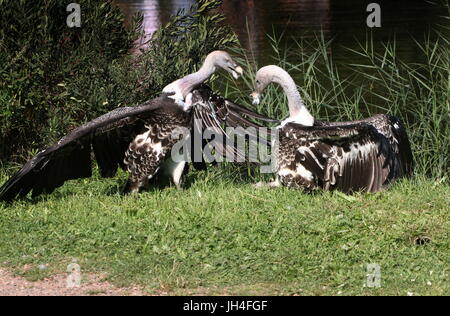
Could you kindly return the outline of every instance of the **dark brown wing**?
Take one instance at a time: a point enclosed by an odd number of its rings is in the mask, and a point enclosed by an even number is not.
[[[388,159],[388,163],[391,163],[390,168],[390,173],[389,177],[392,179],[412,176],[414,168],[414,161],[410,141],[405,127],[402,121],[398,118],[394,116],[380,114],[363,120],[346,122],[331,122],[317,121],[316,126],[340,127],[351,126],[355,124],[367,124],[373,126],[380,135],[389,143],[390,149],[389,154],[393,156]]]
[[[247,140],[256,142],[261,145],[269,146],[269,141],[258,134],[258,129],[263,127],[259,122],[267,122],[279,124],[279,121],[261,115],[243,106],[237,104],[216,94],[205,84],[193,91],[194,117],[197,122],[201,122],[201,127],[197,127],[202,133],[207,129],[215,131],[215,134],[221,135],[222,139],[216,144],[220,154],[229,157],[235,157],[236,161],[245,161],[246,157],[244,152],[233,145],[227,144],[234,144],[225,130],[228,127],[233,127],[236,135],[240,137],[245,137]],[[202,145],[207,145],[207,141]]]
[[[234,146],[227,145],[232,143],[222,125],[222,123],[217,116],[213,108],[208,108],[208,106],[204,106],[197,102],[194,108],[194,115],[195,123],[194,121],[195,130],[204,135],[205,131],[208,130],[213,133],[215,137],[219,137],[219,139],[204,140],[203,145],[210,143],[214,144],[215,148],[218,150],[218,154],[223,157],[227,157],[232,159],[236,161],[245,161],[245,153],[241,152]]]
[[[400,166],[401,170],[400,177],[412,177],[414,170],[414,160],[410,142],[409,137],[407,133],[406,128],[402,121],[398,118],[393,116],[388,116],[389,122],[389,128],[390,132],[386,135],[389,139],[391,145],[396,152],[399,158],[400,162]]]
[[[364,123],[350,125],[342,126],[304,127],[296,124],[288,124],[280,130],[280,148],[279,157],[280,167],[279,174],[284,177],[290,186],[299,187],[305,187],[311,189],[320,187],[326,190],[337,189],[347,193],[358,191],[377,192],[389,183],[389,164],[387,160],[390,159],[389,146],[373,127]]]
[[[140,106],[134,107],[119,108],[92,121],[74,130],[54,145],[41,152],[29,161],[0,188],[0,201],[11,201],[17,197],[23,198],[32,190],[35,197],[43,193],[50,193],[69,180],[92,177],[92,149],[101,171],[101,176],[110,177],[114,176],[119,166],[123,167],[124,155],[131,141],[144,129],[145,125],[155,112],[164,107],[173,107],[173,100],[164,95]]]

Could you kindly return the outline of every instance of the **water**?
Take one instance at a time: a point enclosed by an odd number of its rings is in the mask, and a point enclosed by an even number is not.
[[[150,38],[152,33],[162,24],[168,22],[171,16],[176,14],[179,9],[189,9],[197,1],[193,0],[115,0],[114,2],[121,8],[125,15],[128,23],[131,20],[133,15],[137,12],[143,13],[144,17],[144,28],[146,36],[143,40]]]
[[[395,35],[398,46],[398,55],[409,61],[414,61],[420,58],[418,50],[411,39],[411,35],[420,40],[424,38],[430,27],[443,22],[439,17],[447,12],[441,7],[432,5],[424,0],[381,0],[376,1],[381,7],[382,28],[376,29],[368,29],[366,22],[368,14],[366,10],[368,4],[374,1],[352,0],[224,0],[221,10],[226,17],[228,22],[239,36],[241,42],[247,49],[251,50],[259,61],[266,61],[271,52],[270,45],[266,34],[272,34],[278,36],[284,33],[284,41],[287,45],[291,39],[311,36],[315,31],[323,31],[326,37],[334,40],[331,48],[335,58],[345,62],[348,55],[343,47],[356,48],[355,37],[364,40],[367,33],[372,31],[377,43],[391,38]],[[178,9],[188,9],[196,0],[115,0],[129,21],[135,12],[140,11],[144,14],[144,25],[147,38],[163,23],[167,22],[171,15],[175,14]]]

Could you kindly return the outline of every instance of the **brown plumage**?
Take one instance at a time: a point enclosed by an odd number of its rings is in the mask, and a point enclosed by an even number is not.
[[[16,198],[24,198],[30,191],[34,197],[44,193],[49,194],[69,180],[92,177],[92,162],[97,161],[102,177],[114,177],[119,167],[129,172],[130,177],[125,191],[139,190],[163,168],[172,147],[178,139],[172,138],[172,132],[179,128],[184,128],[190,130],[194,129],[194,118],[203,119],[203,128],[215,128],[227,125],[233,126],[238,125],[246,127],[248,120],[241,115],[241,111],[246,116],[270,120],[232,102],[215,95],[207,86],[202,86],[192,92],[196,98],[191,111],[185,112],[166,94],[147,102],[140,106],[135,107],[119,108],[92,121],[74,130],[56,144],[41,152],[35,157],[29,161],[0,188],[0,201],[10,201]],[[227,151],[237,155],[241,154],[233,147],[224,146],[221,154],[226,155]],[[205,168],[201,161],[197,166],[201,168]],[[225,104],[232,104],[232,109]]]
[[[309,191],[317,189],[332,190],[336,189],[348,193],[359,191],[370,192],[378,192],[397,179],[411,176],[413,172],[413,157],[409,140],[404,126],[400,119],[386,115],[377,115],[366,120],[347,122],[330,122],[316,121],[308,111],[293,80],[286,71],[276,66],[267,66],[258,71],[256,78],[256,90],[252,95],[256,103],[260,101],[260,96],[269,83],[275,82],[281,85],[288,97],[289,103],[290,117],[278,127],[279,135],[275,160],[277,164],[277,180],[269,186],[285,185],[289,187],[300,188]]]
[[[201,84],[219,68],[223,68],[237,78],[243,71],[226,52],[218,51],[209,54],[199,72],[187,76],[167,86],[161,96],[136,107],[127,107],[114,110],[74,130],[54,145],[41,152],[29,161],[0,188],[0,201],[9,201],[27,196],[31,192],[34,197],[44,193],[51,193],[69,180],[91,177],[93,160],[97,161],[102,177],[114,177],[119,167],[129,172],[130,176],[125,192],[138,192],[161,171],[170,177],[179,188],[188,162],[183,161],[178,163],[171,161],[171,149],[179,139],[179,130],[192,131],[196,128],[195,118],[203,120],[204,128],[217,128],[224,124],[245,124],[247,121],[238,111],[250,116],[261,117],[249,110],[238,106],[229,109],[223,105],[231,102],[217,96],[208,88]],[[222,148],[223,152],[239,153],[235,147],[226,145]],[[204,163],[200,162],[197,166],[204,167]]]
[[[289,123],[280,129],[279,148],[277,159],[279,166],[278,175],[282,184],[295,188],[301,188],[309,191],[317,189],[332,190],[336,189],[348,193],[359,191],[372,192],[380,191],[396,179],[411,175],[412,170],[411,159],[407,159],[404,164],[402,156],[395,152],[395,147],[400,148],[395,141],[391,142],[389,138],[383,135],[372,125],[366,122],[346,123],[339,125],[334,123],[330,126],[322,122],[316,126],[308,127],[293,123]],[[402,150],[407,153],[409,147],[403,143]]]

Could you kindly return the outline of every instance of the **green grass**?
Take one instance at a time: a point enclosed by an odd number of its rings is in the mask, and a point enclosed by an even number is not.
[[[185,191],[155,189],[138,196],[124,197],[119,193],[125,182],[125,174],[109,180],[91,179],[68,183],[52,195],[33,200],[18,201],[10,205],[0,204],[0,265],[11,268],[19,275],[35,281],[64,271],[75,257],[84,272],[107,274],[107,280],[119,286],[140,285],[150,293],[217,295],[222,294],[251,295],[450,295],[450,178],[449,69],[450,55],[448,38],[440,33],[434,33],[416,44],[424,57],[421,63],[407,63],[398,59],[395,41],[376,45],[370,38],[356,50],[348,50],[355,60],[353,65],[337,65],[330,54],[331,46],[322,36],[315,41],[294,42],[290,49],[280,48],[279,40],[272,38],[273,63],[282,66],[294,76],[309,108],[318,119],[335,121],[359,119],[378,113],[394,114],[402,118],[406,124],[412,143],[416,164],[415,179],[397,182],[390,190],[376,194],[359,194],[348,196],[334,192],[317,192],[312,195],[289,189],[254,189],[249,178],[259,172],[229,165],[225,167],[190,175],[190,184]],[[250,107],[248,95],[252,89],[255,72],[259,67],[252,62],[248,53],[239,49],[237,58],[247,71],[244,81],[230,81],[228,77],[214,81],[214,89]],[[257,112],[281,119],[287,116],[287,101],[280,90],[272,84]],[[382,284],[380,288],[367,288],[367,267],[370,263],[381,266]],[[15,171],[2,167],[0,171],[0,184]]]
[[[91,179],[69,183],[49,196],[0,205],[0,266],[11,268],[18,275],[33,281],[66,271],[68,265],[76,258],[84,273],[107,273],[107,280],[119,286],[141,285],[150,293],[188,294],[289,295],[450,295],[450,137],[449,70],[450,58],[449,39],[444,33],[433,32],[426,38],[415,42],[424,59],[419,63],[408,63],[398,59],[396,42],[374,43],[370,37],[356,49],[348,50],[356,62],[351,65],[338,65],[333,58],[331,44],[322,37],[295,42],[288,48],[280,47],[279,39],[271,38],[273,63],[283,67],[295,77],[306,103],[317,119],[335,121],[359,119],[378,113],[395,114],[404,120],[411,138],[416,164],[416,177],[412,180],[399,182],[388,191],[370,195],[362,194],[351,196],[329,192],[318,192],[312,195],[289,189],[255,190],[247,176],[258,172],[231,166],[189,176],[191,185],[184,191],[156,189],[138,196],[123,197],[119,193],[125,181],[125,174],[109,180]],[[148,68],[152,50],[143,55],[146,80],[141,80],[141,72],[118,72],[115,78],[121,82],[146,82],[149,86],[128,90],[141,96],[150,94],[148,87],[164,86],[171,75],[195,67],[200,61],[195,59],[217,44],[228,46],[229,42],[219,29],[201,27],[220,20],[220,16],[207,16],[198,23],[200,29],[186,33],[187,41],[171,41],[183,19],[178,17],[165,32],[160,31],[161,45],[152,45],[165,62],[155,62]],[[234,49],[240,64],[247,69],[244,81],[230,81],[229,77],[213,81],[215,89],[247,106],[257,67],[242,49]],[[288,110],[285,98],[280,89],[272,84],[257,112],[284,120]],[[368,264],[381,265],[382,287],[373,289],[366,286]],[[179,42],[187,44],[189,49],[180,49],[190,62],[164,58]],[[195,34],[212,33],[224,41],[212,40],[209,46]],[[0,166],[0,185],[15,171]],[[129,100],[128,94],[119,93],[121,98]]]
[[[215,170],[190,176],[191,183],[185,191],[178,191],[172,188],[151,191],[135,197],[122,197],[119,193],[125,175],[109,180],[92,179],[69,183],[53,194],[35,201],[22,201],[9,205],[0,205],[0,264],[20,271],[24,265],[35,267],[40,264],[47,264],[48,268],[42,272],[35,269],[20,274],[34,280],[56,273],[64,273],[68,264],[76,257],[84,272],[106,273],[109,281],[120,286],[135,284],[143,286],[147,291],[162,290],[170,294],[307,295],[405,295],[409,292],[419,295],[449,295],[450,242],[449,229],[450,187],[444,183],[421,179],[398,182],[391,190],[377,194],[348,196],[336,193],[321,192],[311,195],[288,189],[254,189],[250,183],[228,181]],[[367,264],[378,263],[382,270],[382,287],[375,289],[365,287]],[[432,241],[423,245],[416,245],[416,237],[428,237]],[[2,172],[1,182],[7,179]]]

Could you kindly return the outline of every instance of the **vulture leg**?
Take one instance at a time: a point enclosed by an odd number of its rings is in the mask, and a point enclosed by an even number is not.
[[[258,189],[261,188],[279,188],[283,186],[278,175],[277,175],[275,180],[272,182],[268,183],[260,182],[254,185],[254,187]]]
[[[177,189],[181,190],[184,182],[184,180],[188,170],[188,163],[185,161],[179,162],[175,162],[171,159],[169,159],[164,165],[163,170],[164,174],[170,177],[171,181],[175,185]]]

